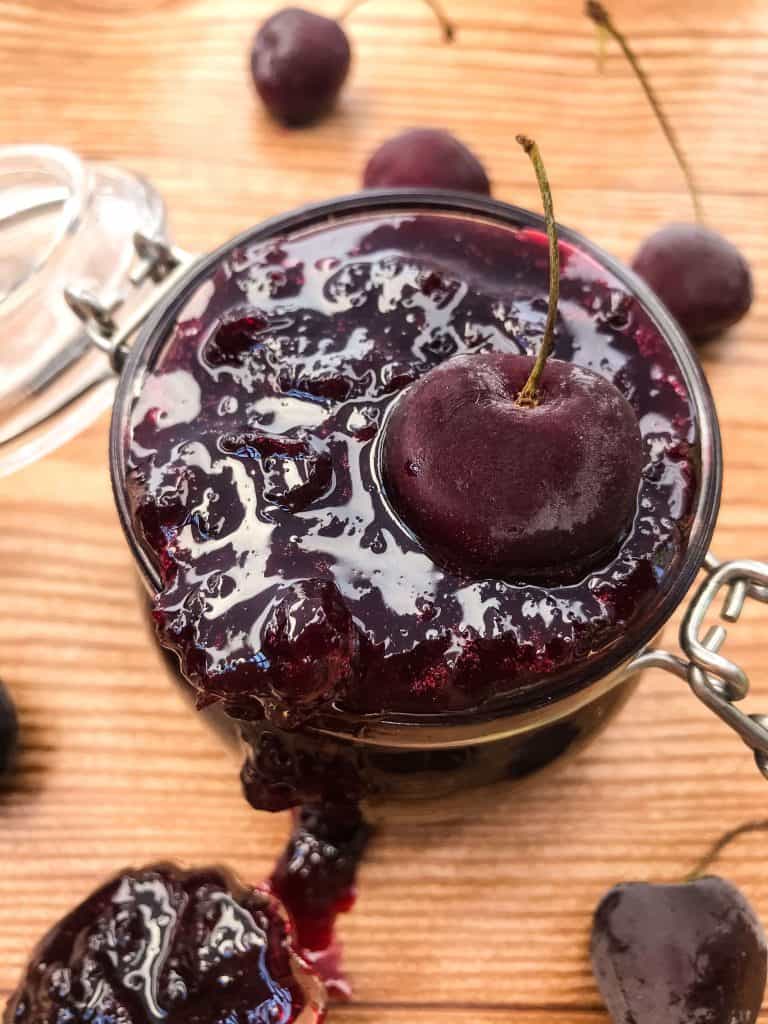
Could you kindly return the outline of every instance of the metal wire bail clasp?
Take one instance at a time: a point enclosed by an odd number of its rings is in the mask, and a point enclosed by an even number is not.
[[[83,323],[90,342],[109,356],[113,369],[119,373],[122,368],[127,349],[126,344],[160,299],[172,289],[180,278],[184,276],[196,257],[172,245],[163,237],[152,237],[136,231],[133,238],[135,254],[135,262],[130,274],[129,283],[139,301],[129,302],[129,296],[124,294],[104,297],[95,296],[85,288],[74,286],[66,287],[64,294],[68,305]],[[130,306],[118,324],[114,314],[126,307]]]
[[[768,715],[747,715],[734,705],[748,694],[750,680],[742,668],[720,652],[728,635],[726,628],[719,623],[702,632],[707,615],[713,603],[725,593],[720,615],[722,620],[735,623],[739,619],[747,596],[768,604],[768,564],[750,560],[735,560],[721,564],[711,555],[705,563],[710,575],[701,585],[691,601],[681,626],[680,637],[681,646],[690,660],[687,670],[687,680],[695,695],[733,729],[754,752],[756,765],[768,780]]]

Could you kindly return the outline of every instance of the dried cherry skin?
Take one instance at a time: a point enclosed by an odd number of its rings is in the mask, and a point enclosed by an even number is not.
[[[364,172],[363,184],[365,188],[402,187],[420,187],[456,190],[490,195],[491,189],[489,178],[479,158],[463,143],[447,131],[429,128],[415,128],[403,132],[383,142],[369,159]]]
[[[680,884],[623,883],[612,888],[601,901],[595,913],[591,941],[592,966],[600,990],[615,1024],[692,1024],[697,1021],[754,1023],[760,1010],[766,985],[766,939],[759,919],[741,891],[721,877],[711,876]]]
[[[288,126],[301,126],[317,120],[333,107],[350,68],[351,50],[346,33],[337,21],[297,7],[286,7],[269,17],[258,30],[253,42],[250,58],[251,73],[256,90],[267,109],[276,120]]]
[[[273,690],[283,702],[292,707],[327,703],[341,695],[353,672],[358,648],[358,632],[349,610],[335,584],[330,580],[308,579],[284,586],[280,598],[272,607],[262,634],[262,652],[269,663],[267,671]]]
[[[721,333],[742,319],[750,309],[753,298],[752,274],[747,260],[737,247],[721,234],[702,225],[675,223],[664,226],[649,237],[640,247],[632,263],[633,268],[650,286],[666,306],[692,341],[704,341]]]

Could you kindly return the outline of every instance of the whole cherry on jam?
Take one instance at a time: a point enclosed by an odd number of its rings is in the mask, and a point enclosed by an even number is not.
[[[625,36],[617,29],[605,7],[596,0],[587,0],[586,15],[616,40],[639,80],[682,171],[692,198],[697,220],[697,224],[669,224],[656,231],[642,243],[632,262],[633,269],[647,282],[678,321],[691,340],[702,341],[715,336],[736,323],[750,310],[753,296],[752,278],[748,262],[736,246],[718,232],[704,225],[700,200],[692,171],[658,99]]]
[[[364,188],[395,187],[421,187],[457,190],[489,195],[491,188],[487,173],[479,158],[463,143],[448,131],[430,128],[415,128],[403,132],[385,141],[374,151],[364,170],[363,182]]]
[[[525,580],[573,580],[614,553],[633,519],[644,458],[639,426],[632,407],[614,386],[594,372],[557,360],[549,360],[539,380],[537,404],[527,408],[518,398],[533,367],[533,358],[514,354],[489,353],[459,357],[434,369],[407,391],[392,414],[384,447],[383,473],[393,504],[436,560],[459,573]]]
[[[351,49],[348,37],[341,23],[363,0],[350,3],[339,19],[332,19],[298,7],[285,7],[269,17],[258,29],[251,48],[250,67],[255,88],[266,108],[277,120],[288,126],[299,126],[313,122],[332,109],[349,72],[351,61]],[[445,18],[435,0],[425,0],[440,22],[447,40],[453,37],[453,27]]]
[[[543,196],[550,244],[550,298],[545,334],[537,359],[510,353],[487,353],[454,358],[428,372],[403,395],[389,419],[383,446],[382,473],[393,505],[436,560],[461,575],[481,575],[510,579],[573,580],[614,553],[631,523],[635,511],[644,456],[638,420],[630,404],[613,384],[591,371],[566,362],[546,360],[553,348],[559,289],[559,249],[549,186],[536,145],[521,135],[518,140],[534,162]]]
[[[4,1024],[61,1024],[65,1021],[141,1024],[162,1020],[169,1024],[246,1024],[250,1021],[279,1021],[283,1024],[315,1024],[323,1019],[326,1000],[322,982],[293,951],[288,921],[278,901],[266,891],[248,888],[218,867],[185,871],[170,863],[126,870],[92,894],[49,931],[35,951],[20,986],[11,997],[3,1017]]]

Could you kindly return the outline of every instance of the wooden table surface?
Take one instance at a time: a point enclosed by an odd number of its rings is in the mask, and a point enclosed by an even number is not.
[[[626,259],[643,236],[662,221],[691,217],[680,176],[628,68],[612,50],[603,79],[595,71],[595,37],[576,0],[444,0],[458,26],[458,41],[448,48],[418,0],[372,0],[348,24],[358,56],[342,102],[334,116],[310,130],[289,132],[270,123],[253,101],[244,67],[249,37],[273,0],[0,0],[0,143],[45,141],[69,146],[89,157],[114,159],[148,174],[167,198],[175,237],[200,251],[270,214],[356,188],[364,160],[378,140],[415,122],[447,126],[473,146],[488,164],[498,197],[539,208],[530,167],[511,139],[518,130],[536,136],[547,159],[559,217]],[[106,466],[107,416],[76,440],[0,484],[0,672],[18,704],[23,738],[20,771],[0,794],[0,1001],[15,985],[31,945],[58,916],[119,867],[173,857],[194,864],[227,861],[251,881],[264,878],[284,836],[286,820],[248,810],[239,792],[236,764],[172,689],[141,612],[132,565],[113,508]],[[333,1011],[332,1020],[366,1024],[602,1022],[606,1019],[589,969],[586,948],[591,912],[601,892],[618,879],[678,879],[721,831],[768,812],[768,791],[745,748],[691,696],[684,683],[650,672],[615,724],[578,759],[549,777],[503,795],[496,812],[465,822],[446,837],[431,829],[380,833],[362,870],[358,906],[341,924],[356,1001]],[[719,407],[725,447],[725,490],[714,550],[722,557],[768,555],[768,300],[768,7],[763,0],[616,0],[613,14],[634,39],[698,172],[709,219],[744,249],[754,268],[758,297],[749,319],[701,354]],[[754,676],[753,709],[768,711],[766,612],[750,606],[729,641],[729,650]],[[765,836],[739,839],[722,857],[718,869],[742,887],[768,921]],[[668,647],[677,642],[674,623],[664,635]]]

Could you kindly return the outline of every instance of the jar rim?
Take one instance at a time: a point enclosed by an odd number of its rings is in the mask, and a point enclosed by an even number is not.
[[[518,725],[547,709],[559,709],[556,717],[588,699],[625,680],[627,673],[620,670],[657,635],[684,598],[704,562],[718,514],[722,479],[722,450],[717,416],[710,388],[694,350],[676,322],[647,284],[625,265],[574,230],[558,225],[561,240],[584,252],[611,273],[633,294],[669,345],[687,388],[698,433],[700,457],[698,492],[686,549],[673,581],[643,625],[607,651],[573,681],[563,685],[556,695],[523,691],[492,700],[476,710],[425,714],[391,712],[357,715],[338,709],[312,720],[309,727],[325,733],[393,746],[410,745],[415,733],[436,737],[433,745],[444,746],[447,741],[462,745],[478,732],[519,731]],[[511,226],[544,230],[543,216],[496,199],[459,192],[402,188],[371,190],[311,204],[268,219],[245,230],[194,263],[168,296],[161,301],[140,329],[123,366],[115,398],[110,433],[110,465],[113,491],[120,521],[135,560],[150,594],[158,591],[160,583],[156,568],[136,535],[127,500],[125,456],[129,414],[139,376],[167,335],[168,329],[194,289],[226,255],[239,246],[263,242],[277,236],[367,214],[446,213],[477,215]]]

